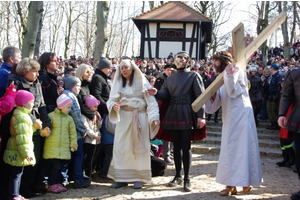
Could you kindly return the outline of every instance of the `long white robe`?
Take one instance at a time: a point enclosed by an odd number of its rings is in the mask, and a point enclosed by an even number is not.
[[[150,124],[155,120],[159,120],[159,111],[157,103],[153,96],[149,96],[144,93],[138,94],[133,94],[133,87],[129,87],[127,83],[126,86],[119,95],[110,96],[110,98],[107,102],[109,113],[109,118],[111,122],[116,124],[116,127],[114,140],[113,155],[112,161],[109,169],[108,176],[116,182],[131,182],[140,181],[146,183],[151,182],[151,172],[150,149],[150,138],[153,138],[156,134],[159,128]],[[133,147],[134,135],[132,130],[134,122],[133,117],[133,112],[122,109],[123,106],[144,110],[144,112],[139,112],[138,116],[141,124],[141,138],[142,142],[137,145],[141,145],[138,153]],[[114,111],[113,107],[117,102],[121,102],[119,112]]]
[[[219,183],[230,186],[240,186],[247,187],[251,185],[258,188],[262,180],[262,174],[259,149],[256,126],[254,118],[253,111],[248,92],[248,81],[245,72],[241,69],[240,69],[232,75],[227,75],[226,70],[224,74],[224,85],[218,90],[214,102],[210,99],[206,104],[206,112],[212,114],[222,105],[222,117],[223,125],[222,129],[221,148],[216,176],[216,181]]]

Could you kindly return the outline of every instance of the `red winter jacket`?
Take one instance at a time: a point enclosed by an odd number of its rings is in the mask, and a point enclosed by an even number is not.
[[[12,84],[8,89],[7,87],[6,92],[3,97],[0,98],[0,124],[1,122],[1,118],[2,116],[7,114],[8,113],[14,108],[15,104],[15,97],[16,89],[14,85]],[[0,152],[1,150],[1,134],[0,136]]]
[[[292,135],[290,133],[289,135],[289,130],[281,128],[280,127],[280,132],[279,137],[281,138],[288,139],[292,139]],[[290,114],[295,105],[295,101],[293,101],[288,110],[285,116],[287,119]]]
[[[5,115],[11,111],[14,108],[15,104],[15,97],[16,89],[14,85],[11,85],[10,87],[6,89],[6,92],[2,98],[0,98],[0,123],[1,121],[1,116]]]

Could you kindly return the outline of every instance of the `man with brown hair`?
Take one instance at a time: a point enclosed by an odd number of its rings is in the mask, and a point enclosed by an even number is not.
[[[4,48],[2,53],[3,59],[4,62],[2,64],[0,70],[0,96],[1,98],[4,94],[6,90],[7,83],[7,79],[12,70],[13,67],[14,69],[19,62],[20,62],[21,58],[21,52],[18,48],[10,46]]]
[[[244,193],[249,193],[251,189],[250,185],[258,188],[262,179],[262,175],[258,142],[256,127],[252,108],[248,92],[248,83],[246,73],[240,68],[231,64],[233,60],[231,54],[225,51],[221,51],[216,53],[213,57],[213,64],[217,72],[221,72],[226,71],[222,75],[224,78],[224,83],[212,98],[206,102],[206,112],[211,114],[217,111],[222,105],[222,118],[223,124],[222,131],[221,148],[216,176],[216,182],[226,185],[226,188],[220,192],[220,196],[226,196],[237,193],[236,186],[242,186]]]

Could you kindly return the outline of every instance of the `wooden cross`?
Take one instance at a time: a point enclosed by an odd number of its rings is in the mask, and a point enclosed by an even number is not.
[[[233,56],[235,64],[245,70],[246,70],[246,62],[250,57],[252,53],[260,47],[262,43],[266,41],[271,34],[286,20],[286,13],[282,12],[278,16],[259,34],[257,38],[253,41],[245,48],[244,37],[244,26],[241,22],[237,27],[235,27],[232,32],[233,46]],[[200,108],[210,99],[212,95],[216,93],[218,89],[222,86],[224,82],[223,78],[224,74],[224,70],[207,89],[192,103],[192,107],[195,112],[199,111]]]

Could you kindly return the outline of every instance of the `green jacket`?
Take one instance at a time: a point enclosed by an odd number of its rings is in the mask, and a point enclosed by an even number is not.
[[[34,149],[34,145],[32,140],[33,132],[35,132],[35,128],[33,127],[33,123],[31,118],[29,115],[31,111],[23,107],[17,107],[14,111],[10,123],[10,131],[11,137],[9,138],[3,158],[6,163],[13,166],[22,166],[35,165],[36,162],[33,149]],[[29,161],[25,158],[31,157],[34,159],[31,161]]]
[[[62,113],[61,111],[56,108],[53,112],[49,113],[49,117],[51,120],[51,133],[49,137],[45,138],[43,158],[46,159],[64,159],[68,160],[71,159],[71,148],[77,149],[77,136],[75,124],[73,119],[70,115]]]

